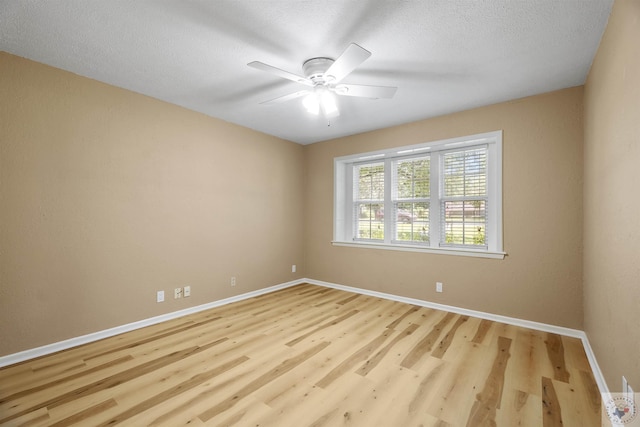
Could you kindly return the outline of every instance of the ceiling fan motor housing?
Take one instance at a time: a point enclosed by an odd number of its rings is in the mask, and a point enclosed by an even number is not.
[[[312,58],[304,62],[302,68],[305,76],[316,85],[325,85],[336,79],[333,76],[325,75],[325,73],[333,63],[334,59],[323,57],[318,57],[316,58]]]

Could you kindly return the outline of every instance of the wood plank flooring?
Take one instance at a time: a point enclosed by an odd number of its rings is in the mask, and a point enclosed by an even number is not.
[[[600,396],[580,340],[348,292],[305,284],[202,312],[0,369],[0,425],[17,426],[205,425],[218,426],[367,426],[397,427],[496,426],[600,426]]]

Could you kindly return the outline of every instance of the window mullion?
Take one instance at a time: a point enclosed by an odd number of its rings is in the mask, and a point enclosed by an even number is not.
[[[385,243],[391,243],[393,237],[395,233],[395,210],[393,204],[393,198],[396,193],[394,187],[396,181],[395,176],[392,159],[386,159],[384,163],[384,213],[385,211],[384,220],[384,239]]]
[[[440,227],[442,205],[440,200],[441,196],[440,184],[441,180],[440,172],[441,154],[437,152],[431,154],[430,171],[430,222],[430,246],[435,247],[439,247],[440,241],[441,225]]]
[[[345,181],[344,189],[345,195],[343,199],[350,202],[344,204],[342,211],[342,222],[345,228],[343,233],[343,237],[350,236],[350,240],[354,240],[355,233],[354,232],[356,226],[353,212],[355,211],[354,194],[354,167],[349,167],[344,171],[345,175],[344,177]]]

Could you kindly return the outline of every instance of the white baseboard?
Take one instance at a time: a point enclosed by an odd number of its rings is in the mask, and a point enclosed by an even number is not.
[[[609,394],[608,388],[598,364],[594,353],[589,343],[588,337],[584,331],[537,322],[505,316],[436,303],[427,301],[374,291],[310,279],[305,279],[304,282],[320,286],[332,288],[361,294],[420,306],[479,318],[551,333],[577,338],[581,340],[597,384],[601,394]]]
[[[604,378],[604,376],[597,362],[596,356],[591,347],[587,336],[585,332],[582,332],[583,336],[581,337],[583,345],[585,352],[593,373],[594,377],[599,389],[602,396],[607,396],[611,393]]]
[[[353,287],[311,279],[304,278],[273,286],[205,304],[169,313],[101,331],[0,357],[0,367],[6,366],[49,354],[123,333],[213,308],[305,283],[401,302],[443,311],[451,312],[551,333],[563,335],[581,339],[597,384],[602,394],[609,394],[608,388],[587,337],[584,331],[531,321],[431,302],[427,301]]]
[[[423,300],[406,297],[342,285],[310,279],[306,279],[308,283],[321,286],[328,287],[361,294],[391,300],[453,313],[470,316],[527,328],[564,335],[577,338],[582,338],[583,331],[548,324],[531,321],[510,317],[441,304]]]
[[[16,353],[0,357],[0,368],[6,366],[57,352],[88,343],[145,327],[209,309],[258,296],[306,282],[305,278],[246,293],[220,300],[161,315],[89,334],[50,344]]]

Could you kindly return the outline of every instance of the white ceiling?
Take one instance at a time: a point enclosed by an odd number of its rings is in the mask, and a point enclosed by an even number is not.
[[[613,0],[190,0],[60,0],[56,1],[6,0],[0,1],[0,49],[4,51],[121,87],[292,141],[306,144],[583,84],[607,22]],[[394,98],[374,100],[350,97],[339,97],[340,116],[329,121],[306,113],[299,98],[280,105],[258,105],[263,101],[306,88],[301,85],[246,66],[250,61],[259,61],[302,75],[301,64],[308,58],[322,56],[336,58],[352,41],[371,51],[373,55],[343,81],[349,83],[399,87]]]

